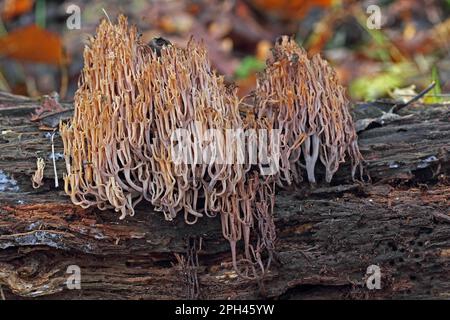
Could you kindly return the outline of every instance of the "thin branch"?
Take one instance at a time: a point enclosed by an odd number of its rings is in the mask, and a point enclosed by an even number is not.
[[[411,104],[419,100],[420,99],[435,87],[436,84],[434,80],[429,86],[414,97],[405,103],[401,104],[398,104],[394,105],[391,111],[393,113],[397,113],[402,109]]]

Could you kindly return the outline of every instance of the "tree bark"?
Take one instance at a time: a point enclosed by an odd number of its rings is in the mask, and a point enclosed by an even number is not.
[[[449,174],[450,109],[446,106],[410,106],[401,111],[401,116],[382,126],[361,131],[359,139],[360,147],[366,161],[366,169],[372,179],[371,183],[356,183],[351,180],[348,166],[342,166],[332,185],[302,186],[277,192],[275,214],[278,240],[276,260],[265,279],[259,282],[238,278],[232,269],[230,251],[227,241],[223,239],[219,219],[203,218],[196,224],[188,227],[181,218],[169,223],[147,203],[141,204],[133,217],[120,221],[116,212],[93,209],[84,210],[72,204],[61,188],[55,188],[50,135],[39,129],[39,123],[30,122],[30,112],[39,107],[39,102],[20,97],[0,94],[0,298],[83,299],[182,299],[187,298],[226,299],[272,298],[276,299],[341,298],[450,298],[450,255]],[[31,187],[31,175],[35,172],[37,156],[46,159],[44,186],[36,190]],[[369,290],[366,285],[367,267],[377,265],[381,272],[381,290]],[[71,264],[81,269],[81,290],[69,290],[66,284]],[[176,255],[198,255],[199,265],[182,264]],[[192,239],[202,238],[202,250],[188,253]],[[60,184],[65,168],[64,161],[58,158],[56,166]],[[56,159],[63,151],[61,140],[55,136]]]

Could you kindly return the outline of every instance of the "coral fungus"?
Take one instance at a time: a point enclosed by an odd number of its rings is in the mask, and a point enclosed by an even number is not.
[[[84,67],[75,99],[75,115],[70,123],[61,125],[61,134],[64,144],[67,173],[65,180],[65,189],[74,203],[84,207],[95,206],[101,209],[113,208],[121,214],[121,218],[134,214],[135,205],[144,198],[148,201],[170,221],[181,211],[187,224],[195,223],[200,217],[220,214],[224,237],[230,242],[234,267],[242,276],[253,277],[263,275],[270,261],[275,234],[272,215],[274,189],[270,178],[262,179],[252,166],[236,160],[246,152],[238,146],[239,134],[229,135],[226,130],[237,132],[244,126],[235,89],[226,86],[223,78],[212,70],[204,47],[192,41],[183,49],[167,44],[155,50],[139,41],[135,28],[129,28],[126,19],[122,15],[117,26],[105,21],[100,24],[95,38],[91,38],[84,52]],[[244,245],[244,257],[238,260],[237,245],[241,240]],[[212,159],[205,161],[202,150],[209,147]],[[216,134],[210,139],[205,139],[209,130],[215,130]],[[183,149],[182,159],[178,159],[176,146]],[[231,161],[217,161],[219,158],[231,158]],[[180,136],[175,135],[180,128],[184,130]]]
[[[280,152],[280,173],[278,181],[281,185],[288,185],[302,180],[302,168],[306,170],[308,180],[312,183],[316,182],[315,171],[316,165],[319,159],[325,168],[325,181],[330,182],[340,164],[344,162],[346,153],[350,158],[352,163],[352,177],[358,167],[362,171],[362,157],[357,146],[357,137],[351,116],[347,108],[348,104],[343,87],[338,84],[337,77],[333,69],[317,54],[310,59],[305,51],[291,38],[284,36],[279,38],[273,50],[273,54],[264,73],[258,79],[256,93],[256,104],[259,119],[269,119],[272,123],[273,127],[282,130]]]
[[[43,179],[45,166],[45,162],[43,158],[38,158],[37,161],[36,166],[37,164],[37,168],[35,172],[32,176],[32,185],[34,189],[36,189],[40,188],[43,184]]]
[[[314,169],[318,159],[325,165],[326,181],[330,180],[347,153],[352,158],[353,174],[361,160],[352,121],[346,106],[343,88],[338,85],[333,70],[318,56],[311,59],[290,38],[284,38],[275,47],[273,56],[265,73],[258,81],[256,105],[245,111],[233,87],[225,84],[224,78],[213,71],[203,45],[190,41],[184,49],[158,38],[148,46],[140,40],[134,27],[129,27],[126,18],[121,16],[117,25],[103,20],[98,28],[96,37],[90,39],[84,53],[84,67],[75,99],[75,111],[72,121],[60,126],[66,161],[65,191],[74,203],[84,207],[96,206],[101,209],[112,208],[121,214],[121,219],[134,214],[134,207],[144,198],[169,221],[182,213],[187,224],[194,224],[202,216],[220,216],[223,234],[230,244],[234,269],[242,276],[252,278],[264,276],[271,262],[276,238],[273,216],[276,178],[282,184],[300,180],[302,173],[300,169],[304,165],[310,182],[315,182]],[[255,153],[255,148],[261,148],[262,138],[281,129],[280,150],[275,149],[277,139],[269,141],[270,151],[264,148]],[[280,165],[281,172],[266,170],[273,165],[264,158],[280,155],[275,164]],[[256,153],[263,158],[256,162]]]

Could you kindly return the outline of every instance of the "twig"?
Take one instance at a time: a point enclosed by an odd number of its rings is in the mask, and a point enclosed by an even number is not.
[[[112,24],[111,20],[108,14],[104,8],[102,8],[103,13],[104,13],[108,20],[110,24]]]
[[[436,84],[436,83],[434,80],[428,87],[411,99],[405,103],[401,104],[398,104],[394,105],[391,112],[394,113],[396,113],[407,106],[417,101],[430,91],[433,89]]]

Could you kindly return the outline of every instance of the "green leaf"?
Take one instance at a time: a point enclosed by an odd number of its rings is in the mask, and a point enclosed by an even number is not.
[[[410,63],[399,63],[395,64],[389,65],[382,71],[378,73],[360,77],[352,81],[349,88],[350,95],[355,99],[362,99],[367,101],[376,99],[385,96],[394,89],[405,85],[405,80],[417,74],[417,69]]]
[[[235,77],[240,79],[245,78],[247,78],[250,74],[261,71],[265,68],[265,63],[253,56],[246,56],[241,62],[235,72]]]
[[[433,89],[433,90],[428,93],[424,99],[424,103],[435,104],[441,103],[443,102],[442,93],[442,89],[441,82],[438,69],[436,66],[433,66],[431,74],[431,80],[436,83]]]

